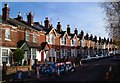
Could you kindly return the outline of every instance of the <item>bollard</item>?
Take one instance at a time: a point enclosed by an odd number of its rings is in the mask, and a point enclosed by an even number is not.
[[[109,72],[113,71],[112,70],[112,66],[109,67]]]
[[[82,62],[80,60],[79,64],[82,66]]]
[[[22,71],[17,71],[15,75],[16,82],[17,81],[23,81],[24,79],[24,72]]]
[[[105,80],[106,78],[108,81],[109,77],[109,72],[107,72],[105,76]]]
[[[60,71],[58,66],[58,68],[57,75],[60,76]]]
[[[36,68],[36,72],[37,76],[36,74],[36,79],[39,80],[40,78],[39,70],[37,66]]]
[[[31,75],[29,67],[28,70],[28,77],[31,78]]]
[[[74,68],[75,67],[75,63],[73,63]]]

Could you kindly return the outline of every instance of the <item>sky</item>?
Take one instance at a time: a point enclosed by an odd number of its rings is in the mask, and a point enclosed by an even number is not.
[[[104,37],[108,38],[108,34],[105,30],[105,22],[104,17],[105,19],[105,14],[103,10],[103,8],[101,8],[99,2],[8,2],[10,9],[10,17],[12,18],[16,18],[18,14],[18,12],[21,12],[21,14],[24,20],[26,20],[27,16],[26,15],[31,11],[33,12],[34,16],[34,22],[39,22],[43,24],[46,17],[48,17],[50,21],[51,24],[53,24],[53,27],[56,28],[57,22],[59,22],[60,21],[62,26],[62,30],[66,30],[68,24],[70,25],[71,31],[72,32],[74,32],[74,29],[77,28],[79,34],[82,29],[85,33],[86,36],[86,33],[91,34],[94,36],[96,35],[97,37],[101,36],[102,38]],[[6,2],[2,2],[2,8],[4,7],[4,3]],[[2,14],[2,11],[0,11],[0,14]]]

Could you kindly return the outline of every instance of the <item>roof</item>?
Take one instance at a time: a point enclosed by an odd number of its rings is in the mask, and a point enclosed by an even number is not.
[[[53,28],[50,28],[43,30],[47,33],[45,34],[49,34],[49,33],[52,29]]]
[[[27,44],[29,48],[38,48],[39,45],[37,43],[33,43],[22,40],[21,40],[17,43],[17,47],[20,48],[25,42]]]
[[[62,31],[58,33],[62,35],[59,37],[63,37],[66,31]]]
[[[72,40],[74,38],[75,34],[71,34],[73,33],[69,34],[69,35],[71,38]]]
[[[47,44],[48,46],[48,43],[46,42],[42,42],[41,45],[40,50],[43,50],[44,49]]]
[[[0,14],[0,20],[1,20],[3,21],[1,22],[7,24],[12,25],[18,27],[20,27],[30,29],[36,30],[40,31],[44,29],[44,26],[41,25],[37,25],[29,26],[27,22],[23,20],[16,20],[18,19],[14,18],[15,19],[9,18],[9,20],[7,20],[7,22],[3,20],[2,20],[2,16]]]

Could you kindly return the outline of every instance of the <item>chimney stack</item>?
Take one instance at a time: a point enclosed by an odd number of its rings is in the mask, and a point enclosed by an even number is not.
[[[93,39],[93,35],[91,34],[90,39],[92,42]]]
[[[70,34],[70,27],[71,26],[67,25],[67,33]]]
[[[83,38],[84,34],[83,30],[82,29],[81,32],[82,33],[80,33]]]
[[[77,36],[78,35],[78,31],[76,27],[75,29],[74,32]]]
[[[31,11],[30,12],[27,16],[27,19],[28,25],[31,25],[29,26],[33,25],[33,19],[34,17]]]
[[[60,32],[62,31],[60,22],[58,22],[57,27],[57,31]]]
[[[4,8],[1,10],[3,11],[2,14],[3,12],[2,18],[5,22],[6,21],[9,19],[9,15],[10,9],[7,3],[5,5],[4,3]]]
[[[48,17],[46,17],[44,23],[45,28],[50,28],[50,20],[49,22]]]

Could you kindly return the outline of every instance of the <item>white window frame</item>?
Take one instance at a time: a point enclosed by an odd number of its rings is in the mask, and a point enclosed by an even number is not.
[[[5,30],[5,40],[11,40],[11,36],[10,38],[11,34],[10,30],[11,29],[7,28]]]
[[[61,58],[65,57],[63,56],[67,57],[67,49],[61,49]]]
[[[62,37],[60,38],[61,44],[62,45],[67,45],[67,38],[66,37]]]
[[[2,48],[1,50],[2,50],[1,54],[2,52],[2,58],[5,57],[7,58],[7,65],[11,65],[9,63],[10,58],[9,60],[10,53],[10,49],[6,48]],[[8,51],[7,56],[3,56],[3,50],[7,50]],[[3,60],[2,61],[3,63]]]
[[[71,42],[71,46],[76,46],[76,39],[72,39]]]
[[[55,35],[53,34],[49,35],[51,36],[50,39],[51,37],[50,41],[51,39],[51,44],[54,44],[55,42]]]
[[[46,36],[48,44],[55,44],[55,35],[53,34],[49,34]]]
[[[35,33],[33,33],[33,42],[36,43],[37,39],[37,37]]]
[[[30,40],[30,32],[26,31],[26,37],[25,35],[26,41],[28,41]]]
[[[36,49],[35,48],[31,48],[32,54],[32,59],[36,59]]]

